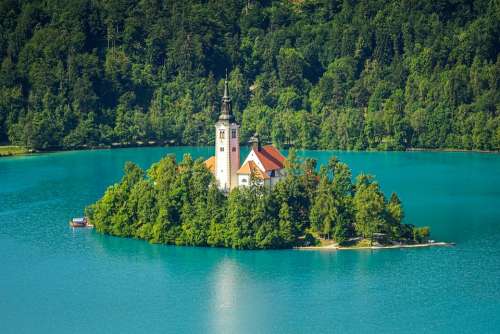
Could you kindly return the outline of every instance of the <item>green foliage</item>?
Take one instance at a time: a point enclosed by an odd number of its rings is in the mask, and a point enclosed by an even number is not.
[[[29,152],[26,148],[17,146],[0,146],[0,158],[1,156],[5,156],[20,155],[25,154]]]
[[[228,68],[235,117],[242,125],[241,134],[244,142],[256,131],[277,145],[301,148],[401,150],[411,148],[436,148],[500,150],[500,106],[499,4],[496,0],[442,2],[428,0],[404,2],[394,0],[374,1],[231,1],[159,1],[22,0],[0,2],[0,142],[40,149],[91,147],[115,142],[131,144],[150,140],[188,145],[210,144],[222,92],[221,80]]]
[[[388,202],[371,177],[361,175],[354,186],[351,182],[351,172],[348,166],[332,158],[327,167],[321,167],[320,172],[316,172],[316,161],[309,159],[298,159],[292,149],[287,164],[287,175],[271,189],[255,183],[248,187],[239,187],[226,194],[218,190],[213,176],[201,160],[194,161],[187,154],[179,164],[171,154],[151,166],[147,173],[129,161],[125,166],[124,175],[120,182],[108,188],[101,199],[86,208],[86,213],[99,232],[119,236],[143,239],[155,243],[197,246],[228,247],[239,249],[251,249],[288,248],[296,246],[319,244],[314,236],[332,239],[341,244],[356,236],[362,236],[371,240],[374,233],[389,233],[391,240],[414,240],[418,242],[426,241],[430,230],[402,224],[403,214],[400,200],[394,193]]]
[[[430,231],[428,227],[418,227],[413,229],[413,237],[415,241],[420,242],[425,242],[428,238],[430,234]]]
[[[355,225],[356,229],[364,238],[372,240],[375,233],[384,229],[385,220],[384,219],[385,198],[380,189],[378,183],[374,182],[370,176],[364,175],[362,174],[357,177],[356,184],[356,189],[353,201],[355,212]]]

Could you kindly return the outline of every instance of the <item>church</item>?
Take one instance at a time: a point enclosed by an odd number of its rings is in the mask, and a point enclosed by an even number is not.
[[[250,185],[251,177],[259,183],[266,186],[274,186],[284,175],[284,167],[285,157],[281,154],[277,148],[272,145],[266,145],[262,146],[258,135],[256,134],[250,139],[251,150],[241,166],[240,163],[239,126],[235,121],[231,108],[231,98],[229,97],[228,82],[226,77],[220,115],[218,120],[215,125],[216,132],[215,145],[215,155],[205,161],[206,167],[214,174],[220,189],[224,191],[229,191],[239,186],[246,186]]]

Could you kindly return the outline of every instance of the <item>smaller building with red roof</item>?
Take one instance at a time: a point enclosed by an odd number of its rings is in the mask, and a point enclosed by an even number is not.
[[[227,75],[224,86],[224,94],[222,98],[221,113],[215,126],[216,130],[215,151],[215,155],[205,161],[205,165],[214,175],[217,181],[219,188],[224,191],[229,191],[239,186],[249,186],[252,182],[269,186],[274,186],[284,175],[284,167],[285,157],[272,145],[261,146],[257,133],[250,140],[252,147],[250,152],[240,167],[239,127],[232,114],[231,99],[229,93]]]
[[[261,146],[258,135],[256,134],[251,138],[250,142],[252,146],[251,150],[241,167],[237,172],[239,186],[246,186],[250,184],[252,180],[255,182],[270,186],[274,186],[284,175],[284,169],[285,157],[281,154],[277,148],[272,145]]]

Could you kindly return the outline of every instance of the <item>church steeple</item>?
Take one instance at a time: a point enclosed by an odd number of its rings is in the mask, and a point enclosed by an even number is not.
[[[227,120],[231,122],[235,121],[234,120],[234,116],[232,114],[231,99],[229,95],[228,83],[227,68],[226,71],[226,76],[224,84],[224,94],[222,98],[221,113],[218,119],[222,121]]]
[[[229,100],[230,101],[229,93],[228,88],[228,81],[227,68],[226,70],[226,74],[224,88],[224,92],[223,99]]]
[[[222,101],[221,110],[218,122],[215,125],[216,130],[215,149],[215,164],[214,173],[220,190],[229,191],[238,185],[238,179],[237,172],[240,166],[239,128],[239,125],[235,122],[231,107],[231,99],[229,95],[227,73],[226,69],[226,76],[224,84],[224,93],[222,97]]]

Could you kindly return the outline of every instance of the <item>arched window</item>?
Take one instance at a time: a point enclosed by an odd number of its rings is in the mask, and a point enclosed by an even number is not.
[[[220,130],[219,133],[219,137],[220,139],[224,139],[225,133],[225,131],[224,130]]]
[[[231,134],[231,136],[233,139],[236,138],[237,133],[236,129],[232,129]]]

